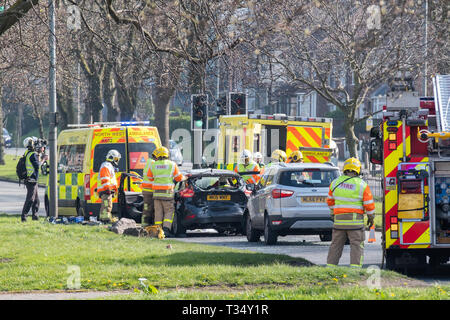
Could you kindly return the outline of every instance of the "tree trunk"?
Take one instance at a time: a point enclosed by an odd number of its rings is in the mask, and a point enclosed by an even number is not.
[[[350,155],[350,157],[354,157],[358,158],[357,153],[357,149],[358,139],[355,134],[354,130],[355,124],[355,120],[351,113],[350,114],[346,113],[346,117],[344,121],[344,130],[346,137],[346,141],[347,145]]]
[[[85,112],[85,123],[97,122],[101,121],[101,112],[103,108],[102,99],[103,101],[102,79],[97,75],[92,76],[88,76],[88,96],[86,108],[88,112]]]
[[[111,67],[107,67],[107,70],[105,74],[104,85],[104,98],[107,108],[107,121],[110,122],[116,122],[118,117],[118,110],[115,106],[116,96],[116,92],[118,92],[114,89],[115,83],[112,72]]]
[[[152,95],[154,106],[154,110],[155,126],[157,127],[160,137],[162,145],[168,147],[169,143],[170,136],[169,123],[169,114],[170,102],[175,92],[175,88],[167,88],[156,86],[153,90]]]
[[[63,130],[66,129],[68,124],[75,123],[75,112],[73,102],[73,93],[70,87],[63,84],[57,90],[57,104],[58,112],[60,116],[59,130]]]
[[[133,116],[136,108],[137,94],[137,89],[131,88],[127,89],[126,87],[119,87],[118,90],[118,98],[120,114],[121,121],[128,121],[133,120]]]

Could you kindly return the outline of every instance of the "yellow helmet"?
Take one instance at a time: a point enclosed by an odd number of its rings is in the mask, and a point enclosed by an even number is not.
[[[272,152],[271,157],[273,161],[282,162],[286,162],[287,158],[286,154],[283,150],[277,149]]]
[[[154,155],[157,159],[164,158],[169,158],[169,151],[166,147],[162,146],[158,148],[154,151]]]
[[[357,173],[358,174],[360,174],[361,168],[361,162],[356,158],[353,157],[348,159],[344,162],[343,170],[344,172],[347,171],[353,171]]]
[[[303,155],[301,151],[298,150],[294,150],[289,156],[290,161],[295,163],[297,162],[301,162],[303,159]]]

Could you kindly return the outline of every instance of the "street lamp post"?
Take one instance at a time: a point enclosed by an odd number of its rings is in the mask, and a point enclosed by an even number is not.
[[[49,197],[49,204],[50,216],[57,218],[58,216],[58,204],[57,181],[57,111],[56,102],[57,104],[56,95],[56,45],[55,22],[55,7],[54,0],[49,0],[49,26],[50,30],[49,39],[49,55],[50,59],[49,80],[49,94],[50,116],[49,145],[50,164],[49,183],[50,188]]]

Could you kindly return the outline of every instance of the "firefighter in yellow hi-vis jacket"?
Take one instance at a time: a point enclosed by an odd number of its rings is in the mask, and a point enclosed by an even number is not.
[[[170,230],[172,225],[175,208],[174,207],[174,181],[178,182],[182,180],[183,176],[175,162],[169,160],[169,150],[165,147],[159,147],[154,152],[157,160],[149,165],[148,176],[152,184],[155,215],[155,225],[162,225],[165,237],[171,237],[173,236]]]
[[[158,149],[155,149],[152,154],[150,158],[148,159],[143,171],[143,181],[141,185],[142,186],[143,200],[144,200],[142,218],[142,225],[152,225],[154,222],[154,207],[153,192],[152,183],[153,179],[148,176],[148,172],[152,163],[154,163],[156,159],[155,152]]]
[[[332,211],[332,216],[334,220],[332,235],[332,240],[327,259],[327,265],[337,265],[340,259],[347,237],[350,242],[350,266],[355,267],[361,267],[363,262],[363,255],[365,235],[364,224],[364,212],[367,214],[369,227],[373,225],[375,205],[371,191],[367,183],[359,177],[361,168],[361,164],[359,160],[355,158],[349,158],[344,162],[343,175],[335,179],[330,185],[327,203]]]

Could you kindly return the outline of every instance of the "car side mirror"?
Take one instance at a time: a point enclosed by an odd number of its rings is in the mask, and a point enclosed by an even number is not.
[[[247,184],[246,187],[246,189],[253,192],[256,191],[256,187],[255,184]]]

